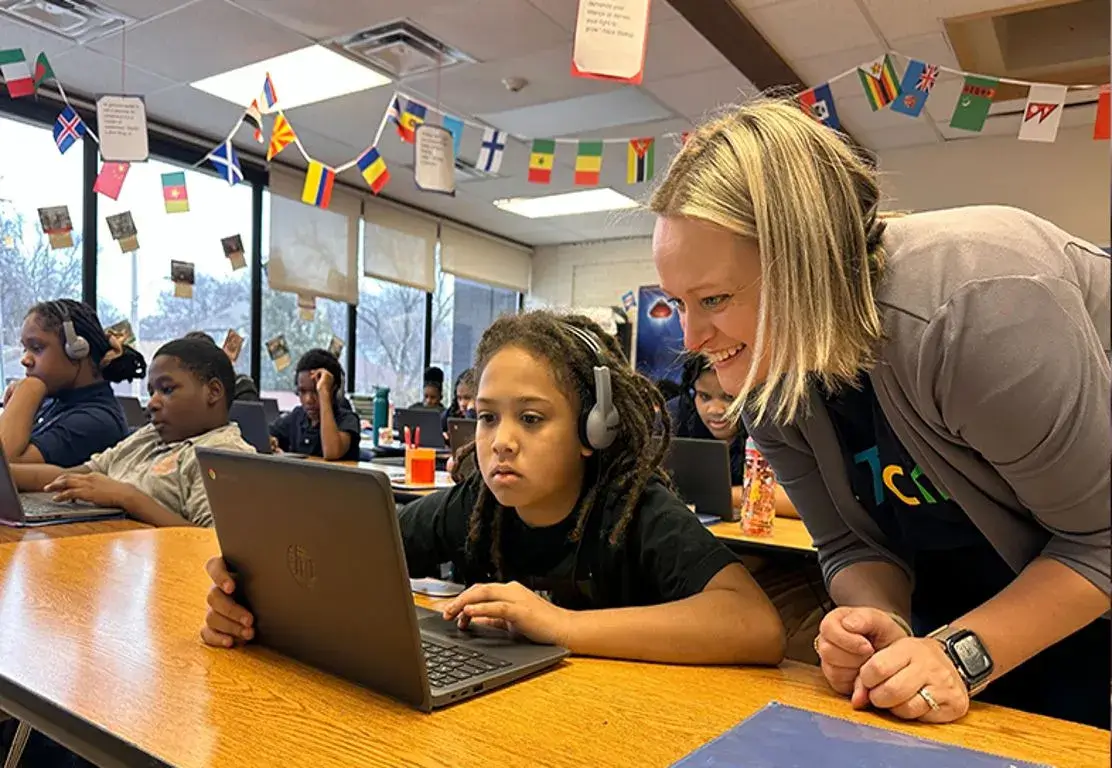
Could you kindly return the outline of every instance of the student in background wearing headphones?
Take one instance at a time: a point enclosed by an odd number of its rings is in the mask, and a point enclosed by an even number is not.
[[[614,340],[586,317],[536,312],[497,319],[483,335],[476,356],[478,426],[473,448],[478,468],[453,488],[411,503],[399,515],[410,576],[439,575],[440,563],[452,562],[456,579],[470,587],[445,606],[444,616],[465,628],[470,624],[504,627],[539,642],[559,643],[576,654],[677,663],[779,663],[783,653],[783,628],[776,610],[739,562],[670,491],[659,465],[668,440],[653,443],[654,407],[664,405],[652,382],[632,371]],[[233,601],[234,581],[219,557],[207,565],[213,581],[203,639],[211,645],[228,647],[254,637],[253,617]]]
[[[331,461],[358,461],[361,431],[359,418],[342,395],[343,371],[337,359],[326,350],[317,348],[307,351],[297,362],[295,379],[300,405],[273,423],[270,428],[273,446],[281,451],[322,457]]]
[[[86,304],[68,299],[39,303],[29,310],[22,327],[23,365],[28,376],[5,391],[0,422],[0,444],[8,461],[14,463],[44,463],[66,468],[76,466],[117,443],[129,434],[124,412],[111,387],[111,383],[141,379],[146,375],[146,362],[141,354],[106,334],[94,310]]]

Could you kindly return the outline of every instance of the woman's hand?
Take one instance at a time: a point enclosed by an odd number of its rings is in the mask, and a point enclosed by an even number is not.
[[[45,487],[44,491],[54,493],[53,500],[57,502],[80,501],[103,507],[117,507],[125,509],[128,507],[128,499],[135,490],[134,486],[111,479],[101,473],[88,473],[86,474],[61,474]]]
[[[962,718],[968,711],[970,702],[967,688],[939,641],[928,638],[905,638],[876,653],[860,668],[859,686],[867,692],[867,700],[875,707],[887,710],[901,719],[937,723],[947,723]],[[937,709],[931,706],[930,699],[936,703]]]
[[[524,636],[535,642],[562,645],[566,645],[574,612],[559,607],[539,596],[519,583],[512,582],[505,584],[498,583],[473,585],[445,606],[443,615],[446,620],[456,620],[460,629],[465,629],[472,623],[504,629]]]
[[[206,570],[214,585],[210,590],[207,597],[209,609],[200,633],[203,641],[208,645],[227,648],[250,641],[254,638],[254,619],[251,613],[234,601],[231,596],[235,589],[234,580],[228,572],[222,557],[215,557],[206,562]]]
[[[833,689],[843,695],[852,695],[855,706],[867,702],[866,691],[854,685],[862,666],[879,650],[886,648],[908,635],[890,615],[878,609],[867,607],[839,607],[826,615],[821,623],[814,647],[820,658],[822,671]]]

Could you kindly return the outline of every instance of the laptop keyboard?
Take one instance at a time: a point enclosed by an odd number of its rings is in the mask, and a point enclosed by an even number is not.
[[[501,669],[511,666],[510,662],[457,646],[448,646],[437,644],[422,637],[422,648],[424,652],[428,677],[433,687],[446,687]]]
[[[20,497],[20,502],[26,518],[43,517],[57,515],[60,510],[58,503],[45,498],[24,495]]]

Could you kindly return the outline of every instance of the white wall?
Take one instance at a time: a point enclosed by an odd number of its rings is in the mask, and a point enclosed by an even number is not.
[[[1092,141],[1091,127],[1061,130],[1055,144],[1022,142],[1010,136],[988,137],[881,152],[882,185],[889,209],[924,210],[983,203],[1009,204],[1031,211],[1100,246],[1110,245],[1109,192],[1111,188],[1109,142]],[[648,237],[571,245],[549,246],[536,249],[533,260],[532,292],[527,300],[527,306],[618,306],[625,290],[657,282]]]

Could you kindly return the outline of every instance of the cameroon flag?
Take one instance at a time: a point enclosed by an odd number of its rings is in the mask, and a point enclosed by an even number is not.
[[[554,139],[535,139],[533,143],[530,158],[528,177],[528,181],[532,183],[549,184],[551,180],[551,175],[554,159],[555,143]]]

